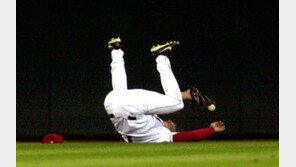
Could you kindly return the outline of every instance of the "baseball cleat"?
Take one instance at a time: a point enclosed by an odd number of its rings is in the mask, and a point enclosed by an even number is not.
[[[120,49],[121,47],[121,41],[120,37],[116,38],[112,38],[108,43],[108,49],[111,50],[116,49]]]
[[[164,54],[172,50],[173,47],[177,45],[180,45],[180,42],[178,41],[172,41],[170,42],[165,43],[167,44],[159,45],[159,44],[155,46],[152,47],[151,50],[150,50],[153,56],[157,56],[163,54]]]
[[[205,95],[202,94],[201,91],[199,91],[196,87],[192,87],[190,90],[191,98],[192,96],[191,104],[194,104],[201,107],[203,110],[207,108],[208,111],[213,112],[216,108],[215,102],[213,101]]]

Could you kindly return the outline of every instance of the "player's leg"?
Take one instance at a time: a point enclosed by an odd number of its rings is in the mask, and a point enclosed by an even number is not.
[[[156,59],[157,65],[157,69],[160,75],[161,84],[163,89],[165,93],[165,95],[175,98],[179,100],[182,100],[182,97],[180,89],[177,81],[172,71],[169,58],[167,56],[163,55],[159,55]]]
[[[180,132],[176,134],[173,135],[173,142],[185,142],[198,141],[203,140],[207,138],[217,132],[221,132],[225,130],[225,126],[223,122],[221,121],[216,121],[218,122],[213,122],[210,126],[210,127],[202,129],[193,130],[193,131]]]
[[[178,45],[179,45],[179,42],[173,41],[175,42],[169,42],[163,45],[161,45],[153,46],[151,50],[152,54],[156,57],[157,66],[157,70],[159,71],[161,79],[161,83],[166,95],[173,97],[177,99],[180,99],[180,90],[177,82],[171,69],[170,62],[167,56],[164,55],[170,51],[171,51],[173,46]],[[191,100],[192,104],[197,104],[195,105],[199,106],[204,109],[206,108],[210,111],[214,111],[216,107],[215,106],[215,102],[213,101],[205,95],[200,92],[196,87],[192,87],[192,88],[186,91],[181,93],[181,96],[183,100]]]
[[[173,42],[167,42],[166,44],[162,45],[153,46],[151,49],[152,54],[156,57],[157,69],[160,75],[161,83],[162,86],[165,93],[165,95],[173,97],[177,99],[182,100],[182,97],[180,89],[177,81],[175,77],[171,68],[171,66],[169,58],[167,56],[174,46],[179,45],[179,42],[175,41],[171,41]]]
[[[183,100],[192,100],[196,101],[197,100],[192,98],[195,97],[196,93],[194,95],[192,89],[188,89],[187,91],[181,92],[177,81],[175,77],[171,68],[170,60],[169,59],[166,55],[171,51],[174,46],[179,45],[179,42],[173,41],[175,42],[169,42],[163,45],[161,45],[153,46],[151,50],[153,56],[156,57],[157,69],[160,75],[161,81],[162,86],[165,93],[165,96],[160,95],[156,95],[151,98],[150,98],[148,107],[149,109],[149,113],[154,114],[166,114],[174,112],[179,110],[183,108],[184,104],[183,105]]]
[[[157,64],[157,69],[160,75],[161,81],[162,86],[165,93],[165,97],[161,96],[156,96],[152,98],[154,99],[149,100],[149,105],[148,109],[150,114],[166,114],[174,112],[179,110],[183,108],[184,104],[183,105],[183,100],[191,100],[192,104],[195,104],[203,109],[207,108],[210,112],[215,110],[215,103],[211,100],[205,95],[200,92],[196,87],[193,87],[184,92],[180,92],[180,88],[171,68],[170,61],[166,55],[171,51],[174,46],[179,45],[179,42],[173,42],[169,42],[163,45],[158,45],[151,48],[152,55],[155,56]]]
[[[120,46],[121,40],[120,38],[112,38],[108,43],[108,47],[111,51],[111,56],[112,60],[111,64],[111,68],[112,82],[113,90],[118,90],[122,91],[123,90],[127,90],[127,78],[124,64],[124,60],[123,55],[124,57],[124,52],[122,51]]]
[[[136,90],[137,93],[135,95],[132,90],[125,95],[129,97],[125,99],[125,105],[122,106],[128,108],[132,106],[139,109],[140,108],[139,112],[144,112],[147,114],[166,114],[174,112],[179,110],[183,108],[184,104],[183,103],[182,96],[178,84],[172,72],[169,60],[166,56],[162,55],[156,59],[157,64],[157,68],[161,75],[162,82],[166,95],[161,94],[156,92],[143,90]],[[115,45],[110,45],[109,49],[113,51],[111,53],[112,61],[111,65],[112,69],[111,71],[112,75],[112,85],[114,90],[127,90],[127,85],[125,69],[124,67],[123,52],[120,48],[120,40],[119,42],[114,39],[109,42],[109,44],[113,44]],[[173,44],[170,45],[165,48],[171,48]],[[110,97],[109,100],[105,100],[107,105],[108,101],[110,101]]]
[[[186,92],[182,93],[181,92],[177,81],[175,77],[171,68],[170,59],[166,56],[169,51],[171,51],[173,46],[179,45],[179,42],[170,42],[163,45],[154,46],[151,50],[152,54],[156,57],[157,69],[160,75],[161,83],[162,86],[165,93],[165,95],[157,94],[154,95],[149,98],[149,103],[147,104],[148,108],[148,113],[151,114],[166,114],[174,112],[179,110],[183,108],[184,104],[183,103],[183,98],[189,98],[186,96],[182,97],[183,94],[186,95]]]

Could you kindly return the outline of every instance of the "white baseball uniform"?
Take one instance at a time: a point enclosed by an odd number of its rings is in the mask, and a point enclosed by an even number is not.
[[[140,89],[127,89],[127,79],[124,64],[124,58],[123,60],[124,52],[120,49],[111,51],[112,62],[111,65],[112,82],[113,90],[106,96],[104,104],[107,112],[118,133],[120,133],[126,142],[142,143],[161,142],[172,142],[172,137],[175,133],[164,127],[163,122],[156,114],[167,114],[175,112],[182,109],[184,105],[178,83],[177,82],[172,71],[168,57],[161,55],[156,58],[157,65],[157,69],[160,74],[162,87],[164,88],[165,95],[152,91]]]

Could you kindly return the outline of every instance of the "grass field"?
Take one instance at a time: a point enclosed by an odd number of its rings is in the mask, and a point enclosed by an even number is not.
[[[276,140],[271,140],[269,141],[208,141],[189,143],[172,143],[150,144],[132,144],[120,142],[66,142],[62,144],[21,143],[16,143],[16,166],[35,167],[52,166],[56,167],[65,166],[72,166],[76,167],[83,166],[87,167],[94,166],[99,166],[106,167],[110,166],[129,167],[159,167],[163,166],[170,167],[174,167],[178,166],[185,167],[189,166],[196,167],[229,167],[233,166],[244,167],[261,166],[270,167],[279,166],[279,142]]]

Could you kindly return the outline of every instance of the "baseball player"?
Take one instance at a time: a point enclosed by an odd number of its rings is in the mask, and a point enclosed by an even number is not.
[[[195,104],[205,108],[215,104],[210,99],[202,94],[198,89],[194,87],[183,92],[181,92],[178,84],[172,71],[169,58],[166,55],[180,42],[174,41],[161,45],[154,46],[151,48],[151,52],[156,61],[157,67],[161,80],[161,84],[165,93],[164,95],[156,92],[142,89],[127,89],[127,78],[123,59],[124,53],[121,49],[121,38],[112,38],[108,43],[108,47],[111,51],[111,59],[112,57],[111,67],[112,83],[113,89],[106,97],[104,103],[105,108],[117,132],[122,135],[123,139],[127,142],[134,143],[148,143],[171,142],[180,142],[197,141],[205,139],[216,132],[220,132],[225,130],[224,122],[220,121],[214,122],[207,128],[184,132],[176,132],[176,124],[172,121],[163,121],[156,115],[169,114],[181,110],[184,106],[183,100],[190,100]]]

